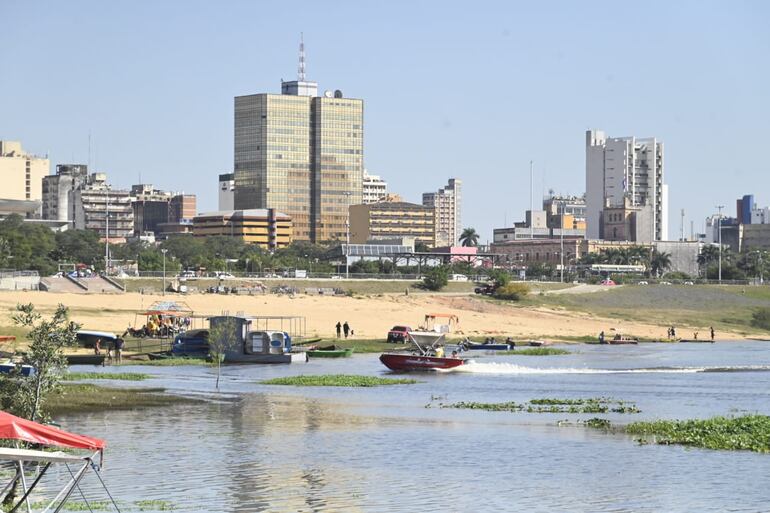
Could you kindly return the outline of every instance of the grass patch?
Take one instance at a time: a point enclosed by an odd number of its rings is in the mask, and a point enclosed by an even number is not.
[[[388,351],[398,347],[402,347],[406,344],[397,344],[389,343],[384,339],[356,339],[333,338],[329,339],[324,339],[315,343],[320,347],[328,346],[333,344],[343,349],[351,348],[356,353],[378,353]]]
[[[134,381],[142,381],[151,377],[147,374],[127,372],[119,373],[84,372],[69,372],[62,377],[64,381],[98,380],[111,380]]]
[[[278,378],[262,381],[261,384],[274,385],[315,386],[359,387],[370,387],[388,385],[414,384],[419,382],[413,379],[398,378],[400,379],[355,375],[343,375],[304,375]]]
[[[704,420],[684,420],[641,422],[632,423],[624,428],[627,433],[641,436],[640,441],[645,442],[652,441],[658,444],[675,444],[719,450],[744,450],[763,453],[770,453],[770,416],[760,415],[748,415],[734,418],[722,417],[716,417]]]
[[[439,406],[442,408],[475,409],[490,411],[525,412],[530,413],[556,413],[589,414],[618,413],[631,414],[641,412],[634,404],[607,398],[567,399],[542,398],[531,400],[527,403],[505,402],[497,403],[461,402]]]
[[[168,406],[184,402],[198,402],[194,399],[184,398],[164,394],[165,389],[161,388],[143,389],[119,388],[110,388],[89,384],[64,384],[59,391],[51,395],[46,402],[46,410],[53,415],[120,409],[132,409],[148,407]]]
[[[176,509],[174,505],[171,502],[163,500],[143,500],[139,501],[135,501],[134,504],[138,507],[139,511],[172,511]]]
[[[571,354],[571,352],[564,349],[548,347],[529,347],[531,348],[518,349],[506,351],[500,351],[496,354],[509,355],[538,356],[562,355]]]
[[[210,365],[212,364],[203,358],[184,358],[180,357],[178,358],[168,358],[156,360],[128,360],[124,359],[123,365],[159,366],[163,367],[168,366],[179,366],[202,365]]]

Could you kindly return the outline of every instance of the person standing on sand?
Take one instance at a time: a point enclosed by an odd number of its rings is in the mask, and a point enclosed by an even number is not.
[[[604,331],[601,331],[599,335],[599,342],[600,344],[604,344],[605,342],[605,335]]]
[[[99,338],[97,338],[94,345],[94,353],[97,355],[101,354],[101,339]]]
[[[114,343],[114,350],[116,362],[119,364],[122,362],[122,353],[124,342],[125,341],[121,338],[116,338],[115,342]]]
[[[342,326],[340,322],[338,321],[335,327],[336,327],[336,338],[340,338],[341,334],[341,330]]]
[[[347,321],[343,324],[343,326],[344,337],[347,339],[350,331],[350,329],[349,325]]]
[[[710,333],[711,341],[714,342],[715,338],[715,331],[713,327],[714,326],[710,327]]]

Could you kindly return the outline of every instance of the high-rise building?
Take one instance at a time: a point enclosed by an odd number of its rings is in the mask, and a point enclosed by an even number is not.
[[[56,169],[56,174],[43,177],[42,182],[43,209],[42,214],[43,219],[74,222],[75,217],[74,200],[74,192],[88,180],[88,167],[84,164],[57,164]]]
[[[387,182],[377,175],[369,175],[366,169],[363,173],[362,194],[362,203],[367,204],[376,203],[387,196]]]
[[[737,220],[739,224],[752,224],[752,212],[755,208],[753,195],[745,195],[736,201]]]
[[[29,154],[23,151],[21,143],[16,141],[0,141],[0,175],[3,185],[0,197],[5,199],[27,201],[42,201],[42,180],[50,171],[50,159]]]
[[[322,97],[316,97],[317,85],[304,79],[304,49],[301,45],[300,72],[298,81],[282,82],[282,94],[263,93],[236,97],[234,101],[234,178],[235,182],[234,208],[240,210],[271,208],[289,215],[293,222],[293,239],[314,241],[345,240],[348,206],[362,203],[363,160],[363,100],[344,98],[341,91],[326,91]]]
[[[74,221],[76,229],[89,229],[97,231],[101,238],[118,239],[124,239],[132,236],[134,231],[133,211],[130,190],[113,190],[107,183],[106,173],[93,173],[87,177],[87,181],[74,191],[73,197]]]
[[[547,217],[547,228],[553,228],[579,230],[585,231],[586,221],[586,203],[584,197],[555,195],[551,190],[548,196],[543,199],[543,209],[546,213]]]
[[[159,225],[163,223],[167,223],[169,219],[169,203],[173,194],[169,192],[157,190],[150,184],[140,184],[138,185],[133,185],[131,190],[132,204],[134,219],[134,235],[141,235],[146,232],[150,232],[157,233]]]
[[[235,186],[234,173],[219,174],[218,205],[219,211],[228,211],[234,209],[234,194]]]
[[[461,193],[462,183],[460,179],[450,178],[447,185],[436,192],[423,193],[422,200],[423,205],[434,209],[435,214],[436,246],[439,247],[456,245],[462,232],[461,205]]]
[[[653,138],[638,139],[634,137],[608,138],[604,132],[597,130],[588,130],[586,134],[586,220],[587,238],[592,239],[601,238],[601,225],[602,213],[605,208],[623,208],[627,205],[632,209],[650,206],[650,216],[640,216],[640,220],[651,223],[651,227],[637,227],[636,232],[651,232],[655,240],[667,240],[668,236],[667,186],[664,182],[664,166],[663,143]]]

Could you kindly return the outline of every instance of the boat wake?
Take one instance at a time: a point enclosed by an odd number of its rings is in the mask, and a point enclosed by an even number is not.
[[[528,367],[510,363],[490,362],[477,362],[473,361],[458,367],[444,371],[448,372],[482,374],[620,374],[643,373],[697,373],[710,372],[714,373],[731,372],[770,372],[770,366],[760,366],[706,367],[660,367],[616,369],[580,368],[559,367],[549,368]]]

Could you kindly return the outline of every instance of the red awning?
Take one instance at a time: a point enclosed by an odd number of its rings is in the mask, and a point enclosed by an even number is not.
[[[0,439],[11,439],[52,446],[97,450],[103,450],[106,445],[104,440],[67,432],[52,426],[48,426],[17,417],[6,412],[0,410]]]

